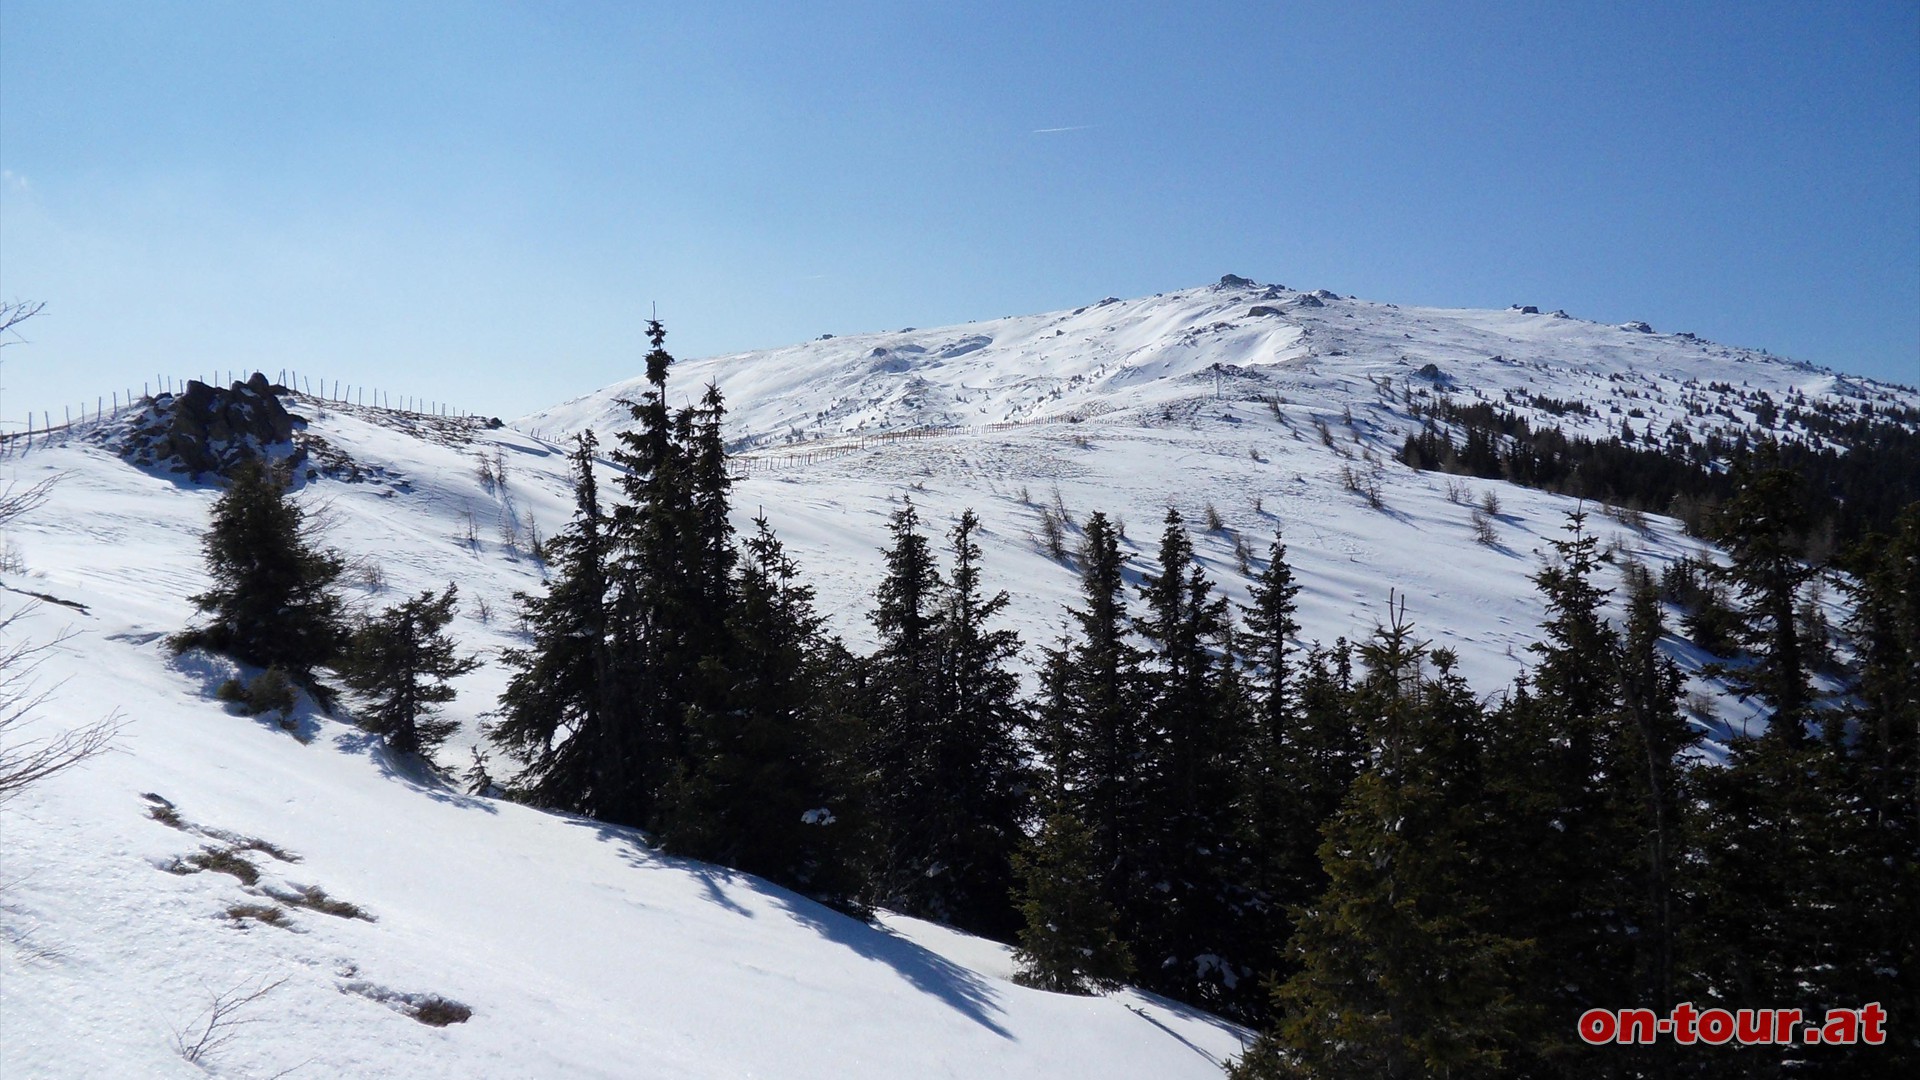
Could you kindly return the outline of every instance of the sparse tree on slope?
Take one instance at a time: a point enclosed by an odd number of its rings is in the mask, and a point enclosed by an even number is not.
[[[313,688],[313,670],[336,659],[343,639],[340,601],[330,588],[345,566],[338,554],[317,548],[306,533],[304,512],[288,498],[283,477],[268,465],[252,460],[235,468],[230,485],[216,503],[203,545],[212,587],[189,599],[207,620],[171,639],[175,649],[205,648],[263,668],[278,667]]]
[[[454,613],[458,589],[451,584],[437,596],[430,590],[368,619],[352,633],[342,666],[343,681],[366,702],[359,721],[364,730],[380,735],[394,752],[428,757],[459,725],[436,715],[438,706],[454,699],[456,692],[447,681],[477,669],[479,658],[458,655],[456,643],[444,632]]]

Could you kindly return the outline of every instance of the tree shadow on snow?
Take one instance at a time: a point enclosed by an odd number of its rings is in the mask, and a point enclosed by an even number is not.
[[[1214,1014],[1149,992],[1133,989],[1131,993],[1161,1010],[1189,1023],[1208,1025],[1238,1040],[1243,1048],[1251,1041],[1252,1033],[1246,1029]],[[1125,1008],[1208,1061],[1212,1065],[1225,1069],[1227,1062],[1167,1025],[1140,1006],[1129,1002],[1121,1002]]]
[[[615,846],[623,859],[636,868],[668,868],[689,874],[703,887],[707,901],[743,917],[756,918],[756,913],[729,894],[729,890],[754,893],[785,912],[795,923],[814,931],[827,941],[846,948],[865,959],[885,964],[916,990],[934,997],[1003,1039],[1015,1037],[994,1018],[1004,1011],[997,1002],[998,993],[989,979],[881,927],[857,919],[753,875],[693,859],[664,854],[650,847],[640,830],[610,825],[585,818],[570,817],[568,822],[594,829],[599,838]]]
[[[202,695],[220,706],[228,715],[247,719],[267,730],[290,735],[303,744],[310,744],[319,736],[327,716],[304,689],[293,687],[294,706],[284,714],[275,709],[249,714],[240,702],[223,702],[219,700],[219,687],[233,679],[245,684],[262,673],[261,669],[235,661],[228,657],[198,647],[167,657],[167,667],[200,683]],[[153,637],[139,643],[143,646],[160,639]]]
[[[725,885],[750,888],[757,880],[746,874],[718,865],[663,853],[654,848],[645,833],[637,828],[613,825],[583,816],[561,814],[566,823],[594,830],[597,838],[613,846],[621,859],[636,869],[671,869],[683,872],[694,878],[703,888],[705,900],[734,914],[749,918],[756,917],[754,912],[737,902],[726,893]]]
[[[496,815],[499,809],[489,800],[466,794],[453,787],[433,766],[415,756],[398,754],[386,746],[380,736],[351,728],[334,736],[333,742],[336,749],[353,754],[364,754],[379,770],[383,777],[399,782],[435,801],[465,809],[475,809]]]
[[[752,878],[753,888],[786,909],[794,921],[811,929],[830,942],[845,947],[864,958],[886,964],[915,989],[935,997],[992,1033],[1009,1040],[1015,1037],[992,1017],[1005,1011],[997,1003],[998,994],[989,979],[885,929],[855,919],[806,898]]]

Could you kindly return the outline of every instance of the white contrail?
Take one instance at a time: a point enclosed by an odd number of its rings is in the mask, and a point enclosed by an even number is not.
[[[1047,134],[1068,132],[1093,129],[1096,125],[1076,125],[1070,126],[1054,127],[1035,129],[1031,132],[1034,134]]]

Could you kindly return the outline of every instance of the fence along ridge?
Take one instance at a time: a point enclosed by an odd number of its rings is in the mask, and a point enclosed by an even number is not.
[[[976,436],[1034,426],[1078,422],[1073,414],[1057,414],[1020,420],[999,422],[981,425],[949,425],[927,426],[861,435],[839,435],[763,448],[754,447],[729,455],[729,461],[748,473],[814,465],[886,442],[971,434]]]
[[[50,410],[28,410],[22,430],[0,432],[0,453],[12,454],[16,447],[23,453],[32,448],[36,440],[65,442],[73,433],[90,431],[151,406],[159,397],[183,394],[192,381],[219,388],[243,382],[254,372],[227,371],[225,382],[218,377],[158,375],[152,383],[144,382],[137,397],[131,387],[97,397],[90,416],[87,403],[81,401],[77,419],[73,407],[63,407],[63,421],[54,424]],[[375,410],[393,415],[468,418],[481,415],[437,400],[409,395],[392,395],[381,389],[319,378],[320,393],[313,393],[313,379],[299,374],[296,369],[281,369],[276,385],[284,387],[294,398],[320,404]],[[369,394],[375,399],[372,405],[364,401]]]

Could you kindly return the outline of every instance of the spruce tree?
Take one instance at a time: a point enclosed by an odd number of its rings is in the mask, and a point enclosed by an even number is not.
[[[1716,576],[1732,586],[1743,611],[1737,637],[1755,658],[1751,667],[1726,669],[1727,677],[1741,695],[1759,697],[1767,707],[1770,732],[1791,744],[1804,738],[1813,702],[1796,615],[1800,587],[1815,572],[1801,560],[1801,542],[1808,524],[1798,476],[1779,465],[1776,445],[1766,441],[1750,460],[1742,460],[1735,469],[1736,492],[1711,520],[1710,536],[1728,552],[1729,564],[1716,570]]]
[[[613,726],[620,712],[613,698],[611,646],[612,620],[607,566],[611,551],[610,522],[600,500],[594,471],[597,443],[591,430],[581,433],[571,454],[575,514],[566,528],[547,542],[551,577],[545,595],[518,594],[522,618],[531,640],[527,647],[503,650],[502,663],[513,672],[488,731],[492,738],[524,765],[513,785],[538,805],[599,816],[612,812],[626,766]]]
[[[1682,886],[1687,907],[1681,994],[1731,1007],[1745,1000],[1768,1000],[1818,1016],[1835,1001],[1873,996],[1899,998],[1913,963],[1894,958],[1900,941],[1913,942],[1911,900],[1914,881],[1912,846],[1887,845],[1880,818],[1861,785],[1859,742],[1846,738],[1840,709],[1816,711],[1796,616],[1798,587],[1814,572],[1799,557],[1805,519],[1795,475],[1779,466],[1773,445],[1763,444],[1752,462],[1737,469],[1737,490],[1714,520],[1714,536],[1728,551],[1730,563],[1721,573],[1743,604],[1740,638],[1754,656],[1751,666],[1724,673],[1738,692],[1761,701],[1769,724],[1763,736],[1730,739],[1725,767],[1695,769],[1687,821],[1691,857]],[[1831,1052],[1818,1055],[1775,1047],[1748,1047],[1714,1062],[1727,1075],[1794,1069],[1852,1076],[1888,1068],[1888,1055]],[[1818,721],[1825,737],[1809,740],[1807,729]],[[1877,734],[1868,723],[1859,734],[1871,743]]]
[[[612,459],[624,469],[620,481],[623,498],[611,513],[607,570],[610,605],[606,714],[607,737],[620,766],[598,799],[600,817],[621,823],[656,827],[662,792],[690,763],[689,716],[722,707],[728,677],[724,671],[734,549],[727,511],[730,484],[720,435],[725,409],[718,388],[709,386],[698,407],[674,411],[668,407],[666,381],[674,359],[664,348],[665,330],[657,319],[648,323],[647,390],[628,407],[635,426],[621,433]]]
[[[1066,809],[1089,831],[1092,864],[1097,870],[1101,899],[1121,915],[1123,939],[1131,935],[1144,886],[1142,854],[1148,826],[1148,730],[1145,718],[1148,704],[1143,652],[1130,640],[1122,561],[1116,527],[1098,511],[1087,520],[1082,558],[1082,607],[1069,610],[1073,632],[1061,650],[1047,658],[1044,718],[1059,756],[1047,764],[1055,776],[1050,786],[1066,793]]]
[[[1314,646],[1303,660],[1295,660],[1292,640],[1299,632],[1295,601],[1300,588],[1278,535],[1251,590],[1252,604],[1241,607],[1246,629],[1237,637],[1243,647],[1252,722],[1245,756],[1248,792],[1251,906],[1244,920],[1254,930],[1250,962],[1263,979],[1288,974],[1285,947],[1293,932],[1291,912],[1319,894],[1326,884],[1318,855],[1321,826],[1332,816],[1361,767],[1359,729],[1351,713],[1351,649],[1343,638],[1332,650]]]
[[[1330,647],[1313,646],[1300,663],[1287,715],[1289,724],[1277,740],[1259,736],[1250,760],[1259,771],[1249,816],[1254,843],[1252,877],[1256,895],[1251,920],[1255,932],[1253,964],[1261,979],[1286,979],[1294,968],[1286,946],[1295,932],[1294,915],[1326,889],[1327,876],[1319,856],[1322,829],[1340,807],[1352,783],[1365,766],[1353,675],[1353,647],[1343,638]]]
[[[886,571],[877,588],[871,618],[880,642],[867,665],[864,695],[875,810],[883,836],[877,892],[880,900],[908,913],[938,916],[932,881],[947,868],[933,856],[944,824],[938,817],[945,810],[930,805],[936,782],[933,751],[938,737],[942,637],[945,631],[940,596],[944,585],[915,507],[910,502],[893,514],[889,526],[892,542],[883,555]]]
[[[1230,1012],[1237,1002],[1236,990],[1252,988],[1249,950],[1236,909],[1247,899],[1241,821],[1240,774],[1246,743],[1235,726],[1243,717],[1230,707],[1221,674],[1227,624],[1225,603],[1196,561],[1180,514],[1169,508],[1159,552],[1160,573],[1147,577],[1140,591],[1147,609],[1135,623],[1147,647],[1146,828],[1139,857],[1143,888],[1131,898],[1132,945],[1145,984],[1182,999]]]
[[[1679,758],[1698,741],[1678,709],[1684,678],[1677,665],[1658,650],[1666,633],[1658,588],[1651,574],[1641,570],[1629,576],[1630,591],[1627,623],[1620,651],[1617,763],[1616,811],[1641,840],[1632,860],[1622,868],[1638,877],[1643,885],[1636,921],[1645,928],[1636,941],[1634,960],[1640,1001],[1675,1002],[1677,912],[1674,886],[1682,850],[1686,775]]]
[[[318,548],[308,534],[305,512],[288,497],[285,474],[264,462],[249,460],[234,468],[227,490],[218,498],[202,545],[212,586],[189,599],[206,621],[175,636],[171,642],[177,651],[201,647],[259,667],[280,669],[314,690],[313,668],[334,662],[343,639],[340,600],[331,588],[345,566],[338,553]]]
[[[1004,590],[987,594],[981,580],[978,518],[967,508],[949,534],[952,568],[938,601],[939,652],[935,726],[927,750],[932,786],[927,795],[936,818],[928,858],[943,870],[926,881],[935,890],[933,907],[957,927],[1009,939],[1018,925],[1018,914],[1008,902],[1013,883],[1012,858],[1024,837],[1033,792],[1018,729],[1024,720],[1019,677],[1012,667],[1022,648],[1016,630],[995,624],[1011,600]]]
[[[1537,962],[1520,983],[1521,992],[1549,1010],[1546,1027],[1521,1034],[1526,1050],[1510,1066],[1536,1075],[1554,1075],[1569,1065],[1569,1053],[1606,1064],[1569,1033],[1560,1018],[1624,998],[1632,991],[1630,941],[1640,929],[1635,918],[1640,882],[1627,868],[1637,860],[1639,839],[1618,806],[1618,790],[1624,782],[1617,717],[1619,640],[1600,609],[1608,594],[1595,581],[1600,565],[1597,538],[1585,530],[1586,513],[1577,510],[1567,516],[1566,539],[1549,541],[1553,554],[1533,577],[1546,606],[1542,640],[1529,647],[1539,660],[1528,678],[1499,710],[1489,738],[1491,819],[1487,836],[1489,871],[1503,883],[1493,905],[1509,934],[1535,942]]]
[[[1835,918],[1851,1000],[1882,1000],[1889,1014],[1890,1048],[1881,1054],[1864,1047],[1845,1053],[1858,1075],[1894,1076],[1920,1062],[1920,848],[1920,503],[1909,505],[1894,521],[1892,535],[1868,537],[1848,560],[1854,575],[1846,589],[1854,605],[1848,622],[1857,648],[1857,668],[1853,679],[1855,740],[1843,750],[1842,781],[1856,846],[1841,868],[1851,879]]]
[[[661,833],[667,849],[758,874],[844,908],[852,905],[859,886],[857,773],[850,722],[833,687],[846,671],[845,649],[825,631],[824,620],[813,607],[813,593],[762,516],[736,570],[736,598],[729,608],[730,651],[724,661],[731,680],[726,697],[714,708],[698,708],[689,716],[689,762],[664,795]]]
[[[1398,612],[1362,650],[1368,675],[1359,691],[1372,767],[1356,779],[1336,817],[1328,824],[1321,853],[1330,882],[1324,894],[1303,910],[1294,943],[1298,970],[1275,991],[1282,1020],[1235,1063],[1235,1077],[1496,1077],[1524,1015],[1508,989],[1527,948],[1496,926],[1487,901],[1492,888],[1475,865],[1484,823],[1484,784],[1475,732],[1485,725],[1479,706],[1443,651],[1431,654],[1439,677],[1424,675],[1427,650]]]
[[[393,752],[431,759],[433,751],[458,728],[457,722],[437,717],[437,706],[454,699],[456,692],[447,681],[479,668],[479,658],[458,656],[456,643],[444,632],[454,613],[458,589],[451,584],[437,596],[430,590],[365,620],[352,633],[341,669],[343,680],[365,703],[359,718],[361,728],[381,736]]]
[[[1694,770],[1689,824],[1691,856],[1683,882],[1686,919],[1681,938],[1685,958],[1678,996],[1700,1006],[1735,1008],[1748,1001],[1768,1001],[1818,1018],[1837,1001],[1863,1001],[1858,995],[1886,984],[1859,960],[1862,932],[1874,929],[1856,892],[1876,877],[1870,826],[1847,786],[1839,750],[1825,740],[1789,740],[1765,736],[1734,740],[1727,765]],[[1706,1064],[1715,1076],[1775,1075],[1806,1052],[1780,1047],[1741,1047]],[[1814,1066],[1829,1066],[1837,1055],[1824,1055]],[[1850,1068],[1826,1075],[1866,1075]]]
[[[1018,967],[1015,982],[1058,993],[1080,994],[1115,989],[1131,975],[1133,966],[1128,947],[1116,936],[1117,913],[1103,895],[1102,876],[1091,833],[1071,812],[1059,810],[1046,817],[1037,835],[1013,860],[1019,884],[1015,899],[1025,920],[1014,955]]]
[[[1300,588],[1287,561],[1285,543],[1277,534],[1269,549],[1266,564],[1251,586],[1251,605],[1241,607],[1245,625],[1240,641],[1252,671],[1251,683],[1262,736],[1271,747],[1285,742],[1294,706],[1288,686],[1292,640],[1299,632],[1296,597]]]
[[[1920,839],[1909,831],[1920,828],[1920,504],[1912,504],[1897,518],[1892,536],[1873,536],[1857,547],[1848,561],[1854,573],[1846,589],[1853,606],[1849,624],[1858,651],[1858,672],[1854,682],[1857,700],[1852,712],[1858,731],[1854,754],[1863,794],[1886,829],[1909,832],[1910,848],[1920,848]]]

